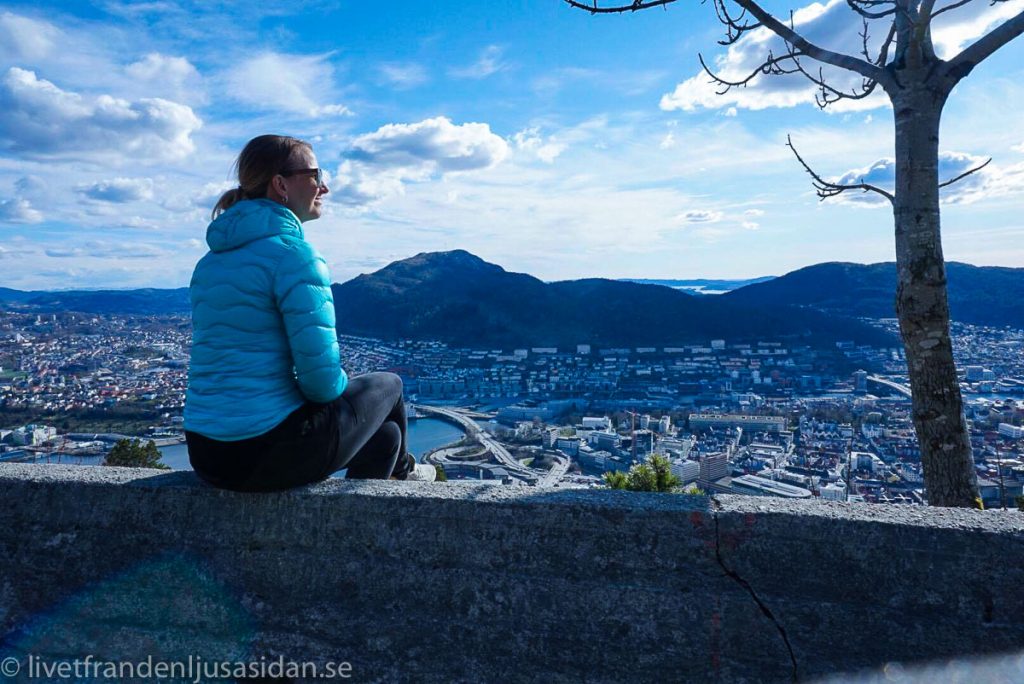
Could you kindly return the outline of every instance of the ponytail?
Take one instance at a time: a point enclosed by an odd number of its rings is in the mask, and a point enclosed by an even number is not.
[[[237,187],[224,192],[211,212],[211,218],[214,219],[239,201],[245,198],[245,193],[241,187]]]

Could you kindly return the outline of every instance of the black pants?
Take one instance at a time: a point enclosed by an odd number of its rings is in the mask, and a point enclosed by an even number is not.
[[[347,478],[405,479],[415,463],[407,448],[407,423],[400,376],[390,373],[371,373],[351,378],[342,396],[327,404],[307,403],[292,413],[281,423],[262,435],[240,441],[219,441],[186,430],[186,438],[191,466],[200,477],[217,487],[241,491],[273,491],[291,488],[323,480],[338,470],[347,468]]]

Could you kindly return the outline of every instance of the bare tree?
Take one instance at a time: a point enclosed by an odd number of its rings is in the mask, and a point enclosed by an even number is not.
[[[846,184],[826,181],[796,154],[822,199],[853,191],[878,193],[893,205],[897,267],[896,309],[907,359],[912,395],[913,419],[920,446],[928,500],[931,505],[970,507],[978,505],[979,497],[971,447],[951,345],[945,266],[941,244],[939,189],[982,169],[983,165],[940,183],[938,148],[941,112],[953,88],[987,57],[1024,32],[1024,12],[1016,14],[947,61],[936,56],[931,31],[933,18],[973,2],[997,4],[1006,0],[845,0],[863,25],[863,49],[860,56],[836,52],[813,43],[788,23],[772,15],[754,0],[710,0],[725,31],[724,47],[733,44],[749,32],[764,27],[782,39],[786,49],[780,54],[767,53],[759,67],[744,78],[729,80],[714,74],[701,58],[701,65],[723,92],[746,85],[758,75],[801,74],[817,86],[817,103],[821,108],[838,101],[869,97],[879,85],[892,103],[895,125],[895,188],[892,192],[864,182]],[[568,5],[594,14],[630,12],[671,4],[676,0],[635,0],[627,5],[603,6],[597,1],[564,0]],[[848,90],[828,83],[820,65],[828,65],[860,75],[860,86]],[[875,55],[868,50],[868,26],[884,21],[884,39]]]

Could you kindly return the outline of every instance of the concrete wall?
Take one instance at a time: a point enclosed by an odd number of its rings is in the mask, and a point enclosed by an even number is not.
[[[268,659],[350,662],[354,681],[589,681],[789,681],[882,666],[1024,650],[1024,513],[886,507],[726,496],[715,498],[462,484],[333,481],[281,494],[239,494],[211,489],[189,473],[97,467],[0,464],[0,658],[91,656],[97,659]]]

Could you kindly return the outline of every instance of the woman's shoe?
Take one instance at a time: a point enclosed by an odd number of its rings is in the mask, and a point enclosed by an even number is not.
[[[407,481],[414,481],[431,482],[436,480],[436,469],[433,465],[421,463],[416,463],[413,469],[411,470],[406,478]]]

